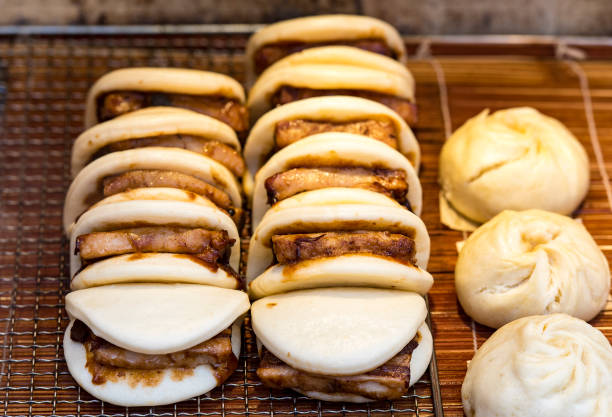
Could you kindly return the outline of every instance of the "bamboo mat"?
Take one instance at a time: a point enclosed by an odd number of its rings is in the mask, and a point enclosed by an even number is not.
[[[0,38],[0,356],[0,413],[7,415],[132,415],[136,416],[213,415],[362,415],[366,416],[433,415],[431,378],[426,377],[404,400],[355,406],[334,405],[305,399],[287,392],[270,392],[259,384],[253,372],[257,363],[251,332],[247,329],[239,369],[225,385],[204,396],[169,407],[126,409],[103,404],[76,386],[66,369],[60,341],[67,321],[62,298],[68,290],[67,247],[61,232],[61,210],[69,179],[68,165],[71,142],[81,131],[86,90],[97,77],[113,68],[141,65],[191,67],[225,72],[243,81],[242,52],[245,36],[166,36],[12,37]],[[407,64],[416,78],[420,119],[416,131],[421,146],[423,165],[420,174],[424,192],[423,216],[432,240],[430,268],[435,280],[429,299],[445,416],[461,416],[460,389],[468,361],[492,331],[473,322],[461,310],[454,295],[453,272],[456,256],[455,243],[463,238],[462,233],[449,230],[440,225],[438,207],[437,158],[447,133],[486,107],[495,110],[508,107],[530,105],[564,122],[586,147],[591,163],[591,187],[587,198],[578,215],[612,262],[612,198],[609,181],[612,159],[612,61],[587,60],[574,64],[557,60],[551,46],[533,45],[483,47],[479,45],[433,45],[434,59],[415,44],[408,47],[413,53],[418,50],[422,57]],[[612,306],[609,302],[607,310],[591,322],[612,340]],[[584,48],[597,57],[612,57],[612,47]],[[514,56],[482,56],[507,52]]]
[[[457,255],[454,243],[464,239],[462,233],[449,230],[440,223],[438,205],[437,158],[444,140],[445,115],[451,130],[458,128],[466,119],[489,107],[492,111],[515,106],[532,106],[564,123],[577,137],[586,149],[590,160],[591,185],[586,200],[577,214],[603,250],[609,262],[612,262],[612,198],[609,179],[612,167],[612,62],[582,62],[575,64],[553,59],[484,57],[444,57],[424,62],[411,62],[409,66],[416,78],[420,117],[417,134],[423,153],[423,166],[420,176],[424,192],[424,208],[423,217],[431,237],[432,251],[429,268],[436,281],[429,296],[434,326],[434,338],[445,416],[463,416],[460,391],[467,364],[476,350],[492,333],[491,329],[474,323],[461,309],[454,294],[454,267]],[[590,323],[602,331],[612,341],[612,299],[604,311]],[[585,78],[589,84],[589,90],[581,89],[580,78]],[[592,107],[593,135],[589,132],[590,106]],[[444,86],[446,86],[447,110],[444,110]]]

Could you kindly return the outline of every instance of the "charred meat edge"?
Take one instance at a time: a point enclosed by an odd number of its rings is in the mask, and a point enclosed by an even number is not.
[[[167,187],[179,189],[190,192],[204,197],[212,201],[215,205],[224,210],[233,218],[236,224],[240,224],[243,213],[241,208],[232,207],[231,199],[226,192],[208,183],[190,175],[174,171],[156,170],[133,170],[106,177],[102,180],[103,197],[106,197],[130,190],[139,188],[158,187]]]
[[[113,91],[102,94],[97,98],[98,120],[102,122],[143,108],[155,106],[168,106],[188,109],[217,119],[227,124],[237,132],[243,133],[247,131],[249,126],[248,112],[245,106],[236,100],[221,96],[211,96],[167,93],[163,92],[121,90],[123,91]]]
[[[386,120],[358,120],[343,122],[330,122],[299,119],[285,120],[277,123],[275,127],[275,136],[276,150],[281,149],[304,138],[315,134],[327,132],[342,132],[356,134],[369,137],[380,141],[395,149],[398,147],[398,137],[393,122]]]
[[[334,232],[276,235],[272,236],[272,247],[275,258],[279,264],[289,265],[307,260],[334,257],[350,254],[370,254],[390,258],[399,262],[411,265],[417,264],[415,258],[416,252],[414,240],[406,235],[384,231],[356,231],[354,232]]]
[[[280,201],[302,192],[332,187],[345,187],[365,189],[383,194],[403,204],[407,201],[408,186],[405,172],[401,170],[385,169],[374,169],[359,167],[321,167],[307,168],[293,168],[286,171],[277,173],[267,178],[264,185],[268,196],[268,204],[272,205]]]
[[[240,153],[230,146],[221,142],[215,140],[191,135],[179,134],[173,134],[139,138],[134,138],[113,143],[106,145],[95,153],[91,160],[94,160],[104,155],[115,152],[138,148],[149,147],[153,146],[158,147],[168,147],[184,149],[204,155],[220,163],[230,170],[236,177],[240,178],[244,174],[245,168],[245,164]]]
[[[160,253],[170,253],[177,257],[188,259],[208,269],[214,273],[220,268],[236,280],[238,288],[242,288],[242,279],[234,269],[228,265],[232,247],[235,243],[235,239],[230,239],[226,231],[211,231],[199,228],[190,228],[170,226],[143,226],[104,232],[95,232],[77,236],[74,254],[80,256],[82,265],[78,273],[95,262],[114,256],[132,254],[127,260],[137,260],[146,258],[147,254]]]
[[[309,373],[295,369],[275,356],[264,347],[262,348],[260,365],[256,372],[261,381],[270,388],[283,389],[294,389],[304,392],[312,391],[330,394],[352,394],[362,396],[372,400],[387,400],[399,398],[408,391],[410,380],[410,363],[414,349],[418,346],[419,334],[400,351],[400,352],[384,364],[369,372],[357,375],[347,376],[329,376]]]
[[[78,236],[76,240],[75,254],[80,255],[81,259],[88,261],[106,257],[134,253],[164,252],[190,254],[198,255],[208,262],[225,264],[229,262],[230,252],[235,240],[229,238],[227,231],[214,231],[198,228],[159,226],[149,226],[114,230],[103,232],[94,232]]]

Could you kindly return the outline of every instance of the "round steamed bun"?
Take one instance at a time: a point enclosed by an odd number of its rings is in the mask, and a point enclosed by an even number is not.
[[[458,298],[466,313],[480,323],[496,328],[520,317],[537,314],[564,313],[586,320],[593,319],[605,305],[610,289],[610,274],[607,260],[584,226],[576,220],[554,213],[538,210],[504,211],[479,228],[467,239],[460,252],[455,271],[455,283]]]
[[[589,163],[585,150],[568,129],[558,121],[542,114],[534,109],[525,107],[502,110],[490,115],[487,109],[469,120],[452,135],[442,148],[440,159],[440,179],[443,196],[454,209],[467,218],[482,223],[488,220],[504,209],[520,210],[538,208],[568,215],[577,208],[587,193],[589,181]]]
[[[526,417],[607,417],[612,415],[612,348],[604,335],[584,321],[562,314],[525,317],[507,324],[493,334],[479,349],[470,363],[462,387],[462,398],[465,415],[469,417],[517,416]]]

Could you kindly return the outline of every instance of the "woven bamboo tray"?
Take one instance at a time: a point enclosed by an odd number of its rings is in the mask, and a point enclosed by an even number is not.
[[[254,373],[258,362],[253,337],[247,322],[239,370],[222,386],[207,395],[171,406],[148,408],[120,408],[98,401],[79,388],[68,374],[63,358],[61,341],[67,320],[62,298],[68,291],[68,248],[61,230],[61,213],[65,191],[69,184],[69,159],[71,143],[81,131],[86,90],[97,77],[112,69],[130,66],[167,66],[190,67],[227,73],[243,81],[243,52],[248,28],[194,28],[179,31],[166,28],[112,28],[75,30],[68,36],[53,28],[40,30],[4,28],[0,45],[0,413],[11,416],[33,415],[84,416],[198,416],[255,415],[367,416],[432,415],[461,416],[460,389],[467,362],[492,331],[474,323],[460,310],[453,291],[453,270],[456,258],[455,242],[463,239],[462,233],[449,231],[439,223],[437,197],[437,156],[448,132],[485,107],[495,109],[529,104],[564,122],[580,138],[590,155],[592,180],[589,195],[579,214],[608,257],[612,257],[612,195],[608,178],[612,159],[612,64],[602,59],[612,57],[612,48],[607,40],[592,43],[572,42],[601,61],[566,62],[556,58],[558,39],[529,40],[497,37],[484,43],[470,39],[408,39],[409,50],[420,58],[408,63],[416,78],[420,118],[417,131],[423,154],[423,165],[420,175],[424,191],[424,218],[433,242],[430,269],[436,280],[429,297],[438,369],[426,375],[403,400],[362,405],[325,404],[283,391],[271,392],[259,383]],[[593,323],[612,339],[612,303]],[[436,394],[441,387],[441,402]],[[513,57],[498,56],[509,52]]]

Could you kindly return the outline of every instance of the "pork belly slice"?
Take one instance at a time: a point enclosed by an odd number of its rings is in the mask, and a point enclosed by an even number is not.
[[[195,136],[189,135],[173,134],[175,135],[163,135],[152,137],[138,138],[112,143],[102,148],[94,155],[94,159],[109,153],[137,148],[154,146],[159,147],[169,147],[186,149],[206,156],[217,161],[229,169],[235,176],[240,177],[244,174],[245,168],[245,164],[239,152],[224,143]]]
[[[228,194],[221,190],[199,179],[189,175],[174,171],[154,170],[134,170],[125,172],[121,174],[110,176],[103,179],[103,195],[106,197],[136,188],[159,187],[167,187],[185,190],[206,197],[219,207],[228,210],[231,206],[231,200]]]
[[[398,399],[408,391],[410,379],[410,363],[413,351],[418,345],[416,337],[396,355],[378,368],[364,374],[348,376],[328,376],[308,373],[294,368],[285,363],[271,353],[264,346],[262,348],[260,365],[256,372],[262,383],[271,388],[280,389],[293,389],[303,392],[314,391],[329,394],[350,394],[359,395],[372,400],[387,400]]]
[[[360,231],[358,232],[335,232],[277,235],[272,237],[273,252],[279,264],[291,264],[306,260],[339,256],[347,254],[370,254],[392,258],[397,261],[413,265],[415,264],[415,243],[413,239],[405,235],[383,231]]]
[[[254,55],[255,70],[256,74],[260,74],[268,67],[277,61],[291,54],[310,48],[333,45],[351,46],[371,52],[376,53],[393,58],[396,58],[394,51],[381,39],[362,39],[358,40],[341,40],[325,42],[308,43],[306,42],[278,42],[265,45],[259,48]]]
[[[318,168],[295,168],[274,175],[266,179],[265,186],[268,197],[268,203],[272,205],[279,201],[283,200],[299,193],[323,188],[338,187],[361,188],[381,193],[390,197],[402,204],[406,203],[408,187],[405,172],[400,170],[372,169],[357,167],[320,167]]]
[[[380,103],[390,108],[400,115],[410,126],[414,126],[417,121],[417,114],[416,105],[409,100],[395,96],[376,92],[363,90],[337,89],[322,90],[302,88],[298,88],[287,86],[282,86],[273,96],[271,100],[271,105],[276,106],[311,97],[338,95],[344,95],[360,97],[372,100]]]
[[[95,232],[78,236],[76,240],[75,254],[79,254],[82,260],[91,260],[131,253],[154,252],[193,254],[202,260],[211,264],[225,264],[229,263],[230,250],[236,240],[229,238],[227,231],[212,231],[199,228],[193,229],[181,227],[174,227],[158,226],[156,227],[143,227],[123,229],[105,232]]]
[[[184,350],[167,354],[146,354],[130,351],[117,346],[97,336],[80,320],[76,320],[73,325],[70,336],[73,341],[84,344],[87,352],[87,367],[92,373],[92,379],[94,383],[101,384],[105,382],[109,374],[121,375],[121,370],[136,370],[134,371],[194,368],[201,365],[208,364],[214,368],[217,381],[221,384],[237,367],[238,361],[232,350],[231,339],[232,328],[226,329],[212,338],[197,345]]]
[[[327,132],[341,132],[357,134],[369,137],[381,141],[397,150],[397,136],[394,125],[389,121],[371,120],[365,120],[346,122],[326,122],[297,119],[296,120],[280,121],[275,128],[275,133],[276,149],[278,150],[311,135]]]
[[[238,132],[246,132],[248,128],[248,111],[244,105],[235,100],[219,96],[205,96],[156,92],[128,91],[114,91],[101,95],[98,99],[98,119],[102,122],[142,108],[154,106],[167,106],[183,108],[213,117],[227,124]]]

